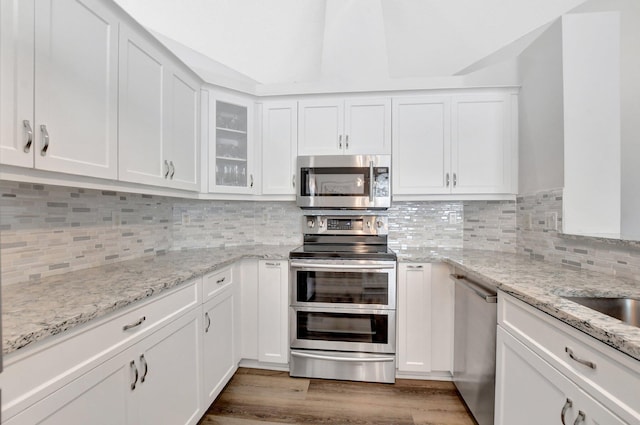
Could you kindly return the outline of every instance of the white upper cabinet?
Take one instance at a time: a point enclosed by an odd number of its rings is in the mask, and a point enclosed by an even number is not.
[[[299,126],[298,155],[370,154],[391,154],[391,100],[387,98],[363,98],[359,99],[304,100],[299,102],[298,107]]]
[[[452,94],[399,98],[393,98],[393,195],[446,195],[450,194],[465,195],[507,195],[516,193],[517,147],[517,97],[513,92],[493,92],[484,93]]]
[[[452,97],[451,172],[451,183],[452,193],[474,194],[479,193],[516,193],[511,184],[512,168],[516,163],[512,156],[511,128],[512,128],[510,96],[506,94],[487,94],[457,95]]]
[[[113,179],[117,177],[117,147],[118,21],[113,11],[103,2],[92,0],[76,0],[60,1],[36,1],[35,16],[35,115],[36,119],[34,131],[37,141],[35,165],[39,169]]]
[[[2,163],[86,176],[115,179],[117,174],[117,144],[118,22],[114,13],[102,2],[92,0],[44,1],[33,1],[2,1],[1,8],[2,29],[0,41],[2,98],[0,109],[1,136],[0,147],[0,159]]]
[[[254,194],[257,182],[255,178],[253,130],[254,122],[254,104],[251,99],[210,92],[209,97],[209,110],[207,116],[209,123],[209,141],[208,145],[209,155],[209,192],[224,193]]]
[[[295,195],[296,158],[297,154],[297,132],[298,128],[297,113],[297,101],[283,102],[265,102],[262,107],[262,195]]]
[[[393,141],[392,172],[393,194],[443,194],[450,193],[450,188],[446,183],[446,176],[450,171],[450,156],[451,146],[450,127],[451,123],[450,100],[447,96],[421,96],[415,97],[393,99]]]
[[[199,191],[199,174],[200,118],[199,100],[200,90],[199,81],[174,66],[168,74],[168,88],[170,99],[168,103],[168,122],[170,126],[168,136],[168,145],[165,149],[171,171],[168,178],[172,187],[180,189]]]
[[[181,72],[159,48],[144,35],[122,26],[120,37],[120,86],[119,180],[190,190],[198,190],[199,104],[199,82],[185,72]]]
[[[0,158],[0,163],[26,167],[33,167],[34,161],[34,116],[33,112],[34,66],[33,54],[34,46],[34,0],[1,0],[0,5]]]

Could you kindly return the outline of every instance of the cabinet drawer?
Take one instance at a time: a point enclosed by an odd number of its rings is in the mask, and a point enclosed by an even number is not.
[[[230,266],[205,275],[203,279],[203,301],[207,301],[218,294],[232,283],[232,269]]]
[[[14,352],[5,359],[5,368],[0,378],[2,389],[2,418],[9,418],[87,371],[138,341],[150,332],[166,324],[199,304],[200,279],[196,279],[172,290],[108,315],[103,318],[87,323],[69,331],[46,339],[40,344]]]
[[[622,417],[640,421],[640,399],[637,392],[629,389],[640,388],[640,362],[571,327],[515,298],[500,293],[498,315],[498,323],[505,329],[521,341],[525,342],[527,346],[567,376],[586,392]],[[591,362],[595,367],[588,366],[585,362]],[[573,354],[573,360],[569,353]]]

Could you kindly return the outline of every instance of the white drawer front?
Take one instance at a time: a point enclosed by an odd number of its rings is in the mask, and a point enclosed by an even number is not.
[[[498,315],[498,323],[504,328],[576,383],[598,401],[629,420],[640,421],[640,398],[636,389],[640,389],[640,362],[548,315],[514,298],[500,293]]]
[[[232,283],[232,267],[230,266],[205,275],[203,281],[203,301],[206,301],[217,295],[221,291]]]
[[[5,360],[5,369],[0,377],[2,389],[2,419],[10,417],[136,342],[149,333],[157,329],[200,304],[200,277],[177,288],[101,318],[44,340],[42,344],[32,347],[26,347],[11,354]]]

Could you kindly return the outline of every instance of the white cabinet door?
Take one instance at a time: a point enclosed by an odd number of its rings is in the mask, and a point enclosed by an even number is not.
[[[36,131],[38,143],[35,164],[39,169],[104,178],[115,179],[117,175],[118,19],[107,3],[95,0],[71,0],[65,1],[49,0],[36,2],[35,23],[35,102]]]
[[[130,387],[135,376],[135,367],[127,363],[128,353],[121,353],[73,381],[27,409],[2,424],[11,425],[45,424],[50,425],[87,424],[103,425],[128,424],[128,412]]]
[[[132,402],[135,407],[130,423],[155,425],[160,424],[184,425],[197,423],[203,413],[201,388],[202,380],[201,354],[202,350],[201,341],[202,325],[200,309],[194,309],[145,339],[135,346],[138,350],[132,357],[139,371],[139,379],[135,390],[131,392]]]
[[[174,188],[197,191],[199,187],[199,172],[198,163],[200,138],[199,137],[199,102],[200,84],[196,79],[177,69],[171,69],[167,78],[168,85],[167,90],[169,95],[168,110],[169,135],[167,139],[168,145],[165,149],[166,153],[165,160],[169,160],[170,170],[168,178],[170,182],[170,186]]]
[[[451,153],[452,171],[452,193],[511,193],[511,139],[510,96],[506,94],[481,95],[460,95],[452,97],[452,149]]]
[[[587,425],[623,425],[623,421],[580,389],[571,381],[498,325],[497,344],[496,400],[496,412],[495,421],[496,425],[533,425],[559,423]],[[583,420],[577,420],[582,414]]]
[[[250,98],[231,96],[225,94],[210,92],[208,117],[210,130],[208,147],[209,153],[208,171],[209,183],[209,192],[222,193],[254,194],[257,183],[254,173],[254,143],[253,139],[254,119],[254,105]]]
[[[344,150],[344,102],[341,100],[306,100],[298,102],[299,135],[298,142],[298,155],[333,155],[342,154]]]
[[[28,167],[34,167],[34,117],[33,104],[34,82],[34,0],[1,0],[0,5],[0,163]]]
[[[156,185],[165,185],[169,167],[163,163],[167,155],[165,151],[167,143],[168,121],[165,110],[167,101],[164,81],[166,73],[162,55],[146,38],[123,25],[120,34],[120,72],[119,95],[119,179],[124,181]]]
[[[353,99],[345,101],[344,154],[391,154],[391,98],[376,98],[374,99]]]
[[[406,372],[431,372],[431,264],[400,264],[398,274],[398,304],[397,308],[398,326],[398,370]]]
[[[236,330],[234,319],[235,310],[234,305],[234,287],[230,286],[203,306],[204,325],[203,352],[204,407],[208,407],[215,399],[232,376],[236,369],[234,346],[235,342],[234,337]]]
[[[263,362],[284,364],[288,363],[289,340],[288,333],[288,263],[284,261],[268,261],[260,260],[259,264],[258,303],[258,361]]]
[[[297,102],[267,102],[263,103],[262,134],[262,194],[269,195],[295,195],[295,182],[297,147]]]
[[[444,96],[423,96],[419,97],[399,98],[393,99],[393,155],[392,178],[394,195],[427,194],[445,194],[450,192],[451,179],[450,168],[450,129],[451,125],[450,102],[449,98]]]

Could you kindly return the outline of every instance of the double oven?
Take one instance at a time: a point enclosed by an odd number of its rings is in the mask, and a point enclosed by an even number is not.
[[[388,221],[386,216],[374,215],[315,215],[304,217],[304,245],[290,253],[290,345],[291,349],[290,374],[296,376],[393,383],[395,379],[396,356],[396,255],[387,246]]]

